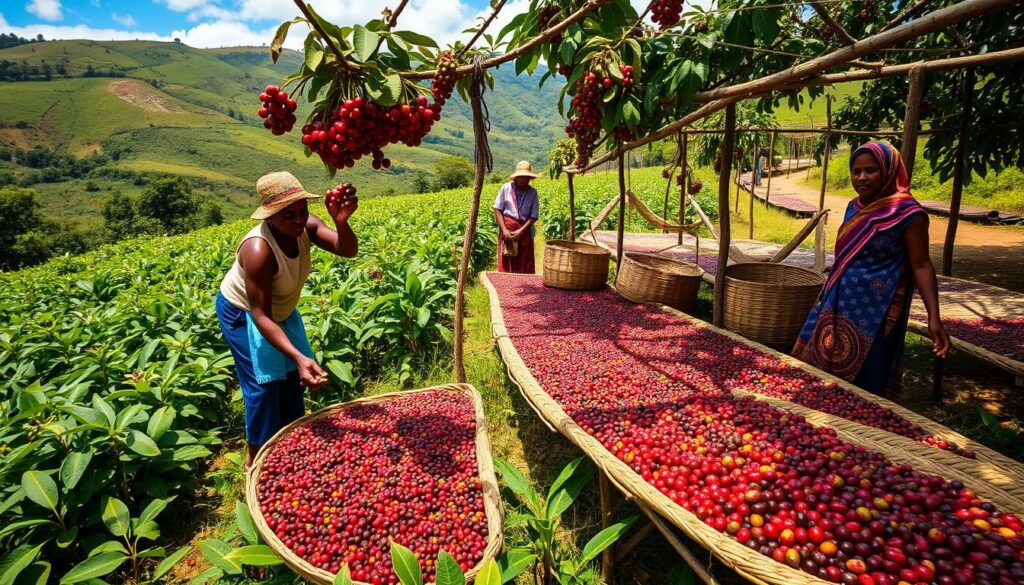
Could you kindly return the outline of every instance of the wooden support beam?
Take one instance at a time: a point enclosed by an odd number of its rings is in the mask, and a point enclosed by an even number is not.
[[[756,182],[759,177],[758,168],[758,163],[760,155],[758,150],[759,146],[755,135],[753,151],[753,158],[751,184],[749,202],[749,214],[748,218],[749,222],[748,239],[753,240],[754,222],[754,203],[756,186]]]
[[[810,2],[812,7],[818,15],[838,36],[843,43],[847,45],[854,45],[858,40],[849,34],[829,13],[827,9],[818,2]]]
[[[766,188],[765,199],[766,204],[768,203],[770,195],[770,191],[772,179],[772,174],[771,170],[774,157],[774,148],[777,136],[777,132],[773,132],[771,136],[767,159],[768,171],[768,179]],[[751,239],[753,239],[753,235],[751,233]]]
[[[902,132],[900,151],[909,175],[912,177],[914,165],[916,158],[916,150],[920,119],[921,102],[924,86],[925,69],[918,67],[911,70],[909,76],[909,85],[906,103],[906,109]]]
[[[624,222],[626,211],[626,204],[625,167],[625,159],[624,152],[620,149],[618,155],[618,182],[620,198],[619,203],[619,213],[617,225],[617,251],[616,282],[617,280],[623,254],[624,240]]]
[[[567,174],[568,188],[568,194],[569,198],[568,202],[569,208],[569,237],[570,241],[576,241],[575,224],[575,206],[574,183],[574,178],[572,174]]]
[[[637,505],[663,536],[669,544],[683,560],[693,570],[696,577],[706,585],[718,585],[718,581],[711,575],[705,566],[676,535],[671,526],[653,511],[638,501]]]
[[[615,556],[615,562],[618,564],[624,560],[645,540],[656,530],[654,524],[649,521],[638,529],[630,539],[617,547],[617,553]]]
[[[735,197],[735,211],[738,216],[739,204],[739,200],[741,187],[742,157],[737,157],[734,163],[736,168],[734,181],[736,186]]]
[[[973,111],[974,88],[976,77],[975,68],[970,68],[965,71],[962,92],[962,111],[960,123],[960,129],[955,156],[949,220],[946,233],[943,251],[942,276],[952,276],[953,257],[966,168],[966,146],[969,139],[970,122]]]
[[[779,263],[786,259],[808,236],[815,228],[821,220],[824,217],[829,213],[829,209],[821,209],[812,217],[790,241],[773,256],[767,261],[771,263]]]
[[[688,132],[682,132],[681,141],[679,145],[681,165],[681,184],[679,188],[679,214],[678,221],[679,225],[685,225],[685,213],[686,197],[688,193],[689,182],[688,167],[688,154],[687,150],[688,144]],[[677,244],[682,246],[683,240],[683,232],[679,230]],[[699,249],[696,253],[699,254]]]
[[[719,239],[719,235],[718,231],[707,215],[703,211],[700,205],[692,195],[687,194],[687,199],[692,206],[704,225],[707,227],[713,238],[717,240]]]
[[[607,528],[614,523],[614,510],[613,491],[606,474],[603,471],[599,471],[599,492],[601,508],[601,517],[602,529]],[[606,548],[602,553],[601,573],[604,584],[613,585],[614,581],[615,557],[615,546],[613,545]]]
[[[671,188],[673,176],[674,166],[669,172],[666,181],[665,194],[664,192],[663,212],[662,217],[668,220],[668,205],[669,195],[671,191]],[[668,231],[664,226],[662,229],[662,233],[668,233]]]
[[[824,147],[822,171],[822,177],[819,200],[819,212],[824,209],[826,191],[828,176],[828,168],[830,159],[831,147],[831,130],[832,120],[831,95],[826,95],[826,102],[827,127],[824,137]],[[826,244],[825,221],[819,221],[816,227],[815,236],[815,270],[820,273],[824,272],[825,266],[825,253],[824,249]]]
[[[723,147],[718,195],[719,215],[719,226],[717,267],[714,291],[713,324],[718,327],[723,327],[725,290],[725,276],[730,248],[731,228],[728,205],[729,185],[729,169],[731,169],[735,141],[736,109],[735,104],[729,104],[726,108],[726,130],[723,142]]]

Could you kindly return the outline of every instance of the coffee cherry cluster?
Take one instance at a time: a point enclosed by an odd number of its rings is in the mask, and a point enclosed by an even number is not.
[[[635,138],[635,134],[625,124],[619,124],[614,130],[613,136],[616,142],[623,144],[633,141]]]
[[[269,84],[259,96],[262,106],[258,112],[258,116],[264,119],[264,127],[270,130],[275,135],[280,135],[291,131],[296,121],[295,111],[297,107],[296,101],[290,98],[287,92],[282,91],[279,86]]]
[[[559,6],[553,3],[546,3],[540,9],[538,16],[538,20],[540,31],[543,32],[558,24],[562,20],[558,16],[561,10]],[[562,42],[562,35],[558,34],[549,41],[556,47]]]
[[[674,25],[679,21],[683,6],[683,0],[656,0],[652,3],[651,10],[652,20],[660,25],[660,30],[664,30]]]
[[[336,574],[345,563],[356,581],[379,584],[398,583],[389,554],[391,539],[416,552],[425,579],[432,582],[439,550],[449,552],[465,571],[481,562],[487,541],[487,523],[477,465],[475,437],[475,414],[472,400],[459,390],[437,390],[339,410],[297,428],[274,445],[259,469],[257,493],[261,512],[270,529],[290,550],[314,566]]]
[[[356,195],[356,188],[351,184],[345,183],[339,185],[334,188],[327,191],[325,195],[325,200],[328,205],[335,205],[339,203],[342,197],[352,197]]]
[[[576,166],[586,166],[600,133],[602,113],[598,105],[600,101],[600,94],[603,83],[594,72],[589,72],[577,81],[576,92],[571,101],[574,113],[565,129],[567,135],[571,138],[575,138],[577,145],[577,155]]]
[[[456,75],[457,63],[453,54],[450,50],[441,53],[436,66],[436,72],[431,82],[431,89],[436,105],[443,106],[447,99],[451,96],[454,86],[458,79]]]
[[[982,500],[961,483],[922,473],[907,465],[897,465],[880,454],[840,440],[832,429],[815,427],[799,416],[729,392],[729,387],[749,386],[747,369],[762,369],[770,365],[728,338],[652,308],[627,303],[610,292],[578,293],[543,287],[539,276],[489,275],[496,288],[514,346],[540,384],[584,430],[663,495],[707,524],[756,552],[831,583],[889,585],[923,583],[954,585],[1024,583],[1024,522]],[[534,300],[527,306],[518,301],[527,296]]]
[[[429,133],[434,122],[440,119],[441,108],[440,104],[429,104],[426,97],[420,95],[414,103],[383,107],[358,97],[344,101],[340,108],[324,118],[315,120],[302,128],[302,143],[311,151],[315,153],[328,165],[334,168],[353,167],[356,161],[368,154],[373,155],[373,167],[377,169],[390,167],[391,161],[384,156],[382,149],[389,144],[400,143],[413,147],[420,145],[423,137]]]

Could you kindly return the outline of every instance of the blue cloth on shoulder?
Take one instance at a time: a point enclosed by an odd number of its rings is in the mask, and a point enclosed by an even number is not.
[[[277,380],[287,379],[288,373],[297,369],[295,362],[285,356],[265,338],[254,323],[251,312],[246,311],[247,331],[254,374],[257,382],[262,384]],[[314,355],[308,340],[303,321],[300,314],[296,308],[284,321],[279,324],[294,347],[309,358],[313,359]]]

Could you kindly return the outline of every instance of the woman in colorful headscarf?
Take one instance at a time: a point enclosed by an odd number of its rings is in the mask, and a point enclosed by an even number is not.
[[[904,339],[915,283],[929,315],[928,326],[935,355],[945,358],[950,346],[949,337],[940,320],[936,276],[929,255],[927,213],[909,192],[909,177],[900,153],[886,142],[870,142],[854,150],[850,158],[851,181],[858,196],[849,203],[837,237],[834,262],[816,306],[811,311],[792,352],[795,357],[879,395],[898,391],[901,385]]]

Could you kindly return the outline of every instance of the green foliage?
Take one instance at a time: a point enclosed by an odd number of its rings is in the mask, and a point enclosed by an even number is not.
[[[472,163],[464,157],[449,156],[439,159],[435,164],[435,172],[434,187],[437,191],[469,186],[473,180],[475,171]]]
[[[105,203],[103,208],[104,226],[107,231],[110,241],[116,241],[140,235],[158,233],[160,226],[158,222],[152,219],[141,216],[138,210],[138,202],[136,198],[126,195],[119,191],[115,191]]]
[[[33,245],[26,246],[22,236],[38,228],[43,221],[39,211],[40,205],[36,192],[29,189],[8,186],[0,189],[0,269],[17,268],[31,258],[30,254],[33,250]]]
[[[144,190],[138,202],[138,211],[140,215],[157,220],[167,234],[178,234],[186,232],[197,226],[200,209],[200,203],[194,195],[190,183],[180,178],[155,180]]]

